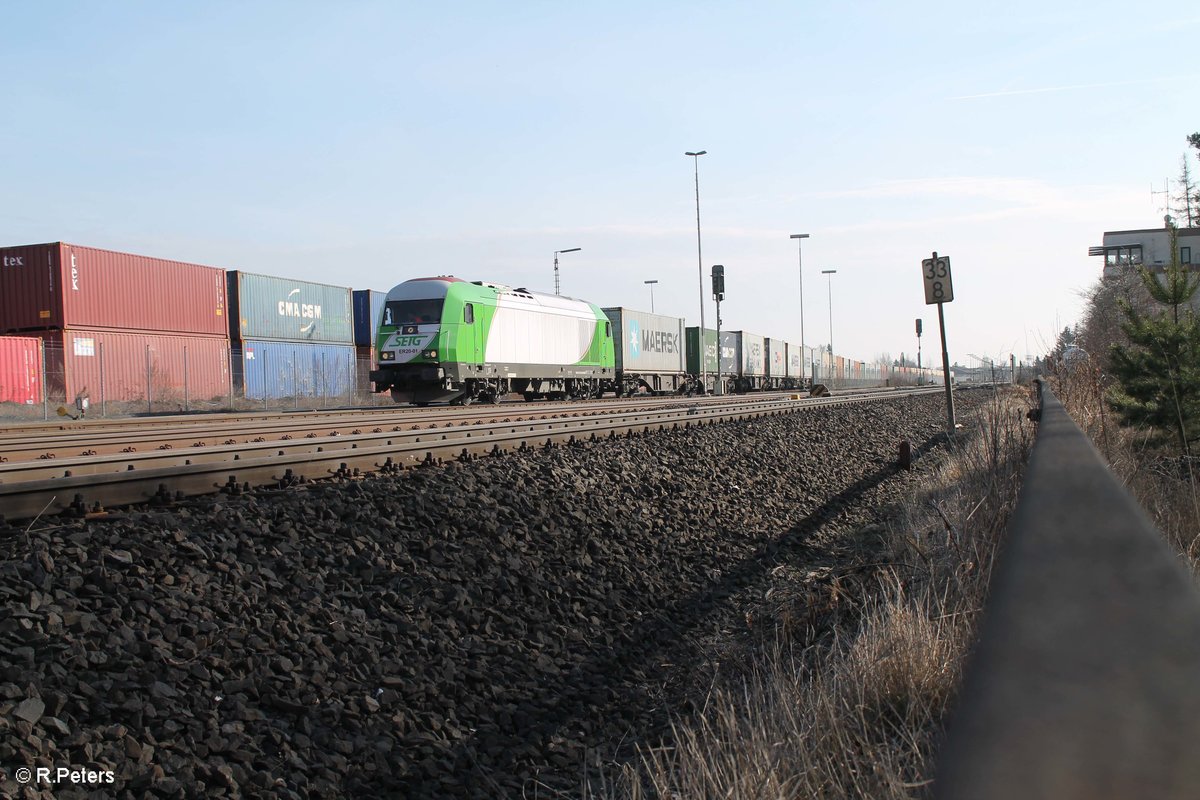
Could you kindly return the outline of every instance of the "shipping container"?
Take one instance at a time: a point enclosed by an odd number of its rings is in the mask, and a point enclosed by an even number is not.
[[[684,344],[684,320],[620,307],[601,309],[611,322],[615,344],[616,369],[641,373],[682,374],[686,370]]]
[[[779,385],[786,376],[786,369],[787,365],[786,356],[786,344],[782,339],[766,338],[765,343],[766,362],[765,367],[767,377],[772,379],[773,384]]]
[[[789,379],[802,382],[810,376],[811,348],[788,343],[787,348],[787,361],[786,374]]]
[[[181,333],[224,336],[228,328],[225,280],[223,269],[61,243],[0,248],[0,331],[11,332],[69,328]]]
[[[701,374],[701,364],[698,345],[699,337],[699,326],[686,327],[686,364],[688,373],[697,376]],[[704,371],[710,374],[715,374],[717,370],[717,335],[715,330],[704,328],[705,350]]]
[[[283,342],[268,340],[245,340],[231,344],[235,392],[248,399],[262,400],[267,399],[309,397],[335,401],[348,399],[357,379],[356,348],[350,344]]]
[[[763,377],[766,371],[766,357],[765,340],[763,336],[742,331],[722,331],[721,336],[722,345],[721,364],[722,374],[732,374],[744,377]]]
[[[372,290],[355,290],[352,295],[353,303],[354,345],[361,347],[373,347],[375,343],[375,338],[379,328],[383,310],[387,296],[387,292]]]
[[[81,396],[88,397],[92,406],[102,403],[132,401],[146,402],[157,409],[190,409],[193,403],[227,399],[230,388],[228,339],[216,336],[195,336],[95,329],[69,329],[38,333],[45,343],[45,381],[51,397],[68,403]]]
[[[0,403],[37,404],[43,402],[43,388],[44,384],[41,352],[42,346],[41,339],[32,337],[0,337]]]
[[[255,274],[235,270],[227,272],[229,305],[230,337],[234,340],[265,340],[353,345],[352,294],[349,288]]]

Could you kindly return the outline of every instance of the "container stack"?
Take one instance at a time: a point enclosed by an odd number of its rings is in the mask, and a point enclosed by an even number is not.
[[[39,338],[44,343],[45,385],[51,397],[68,402],[88,398],[93,402],[139,401],[149,408],[186,409],[193,402],[227,397],[230,383],[225,284],[223,269],[116,252],[59,242],[0,248],[0,333]]]
[[[351,290],[347,288],[236,271],[227,272],[230,309],[229,320],[234,383],[236,391],[248,399],[315,398],[325,400],[349,397],[355,381],[355,353]]]

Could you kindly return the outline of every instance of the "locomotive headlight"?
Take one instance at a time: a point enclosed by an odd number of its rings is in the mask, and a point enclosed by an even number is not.
[[[381,351],[379,357],[380,362],[387,361],[395,361],[395,353],[392,351]]]
[[[421,354],[423,358],[431,359],[436,359],[438,354],[436,349],[432,349],[426,351]]]

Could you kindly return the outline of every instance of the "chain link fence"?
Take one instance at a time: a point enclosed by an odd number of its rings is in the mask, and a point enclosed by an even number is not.
[[[42,380],[30,392],[27,402],[0,402],[0,419],[8,421],[120,417],[250,410],[280,411],[331,408],[384,407],[395,405],[388,393],[374,394],[367,374],[373,367],[370,355],[352,352],[310,354],[299,348],[280,356],[274,349],[247,360],[225,340],[193,341],[165,347],[159,342],[137,344],[136,348],[74,336],[67,341],[43,340],[39,348]]]

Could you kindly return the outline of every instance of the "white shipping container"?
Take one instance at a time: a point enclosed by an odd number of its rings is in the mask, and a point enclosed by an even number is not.
[[[602,309],[612,323],[615,346],[616,370],[647,374],[681,374],[686,371],[684,334],[685,328],[683,319],[660,315],[619,307]]]

